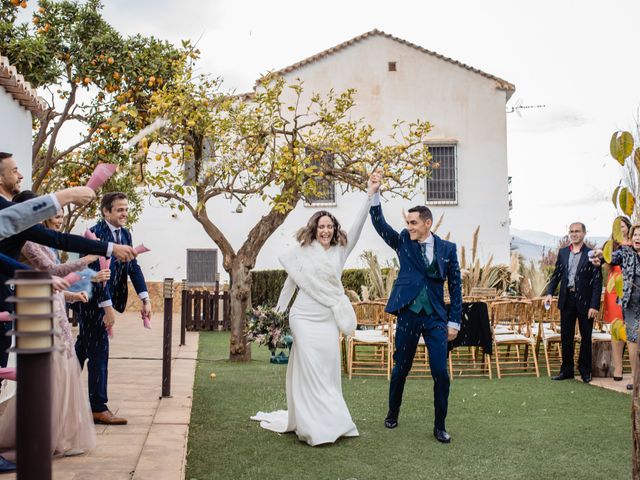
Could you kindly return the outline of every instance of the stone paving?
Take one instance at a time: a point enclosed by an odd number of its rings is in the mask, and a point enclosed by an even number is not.
[[[53,460],[54,480],[184,480],[188,433],[191,410],[193,384],[198,350],[198,332],[187,332],[186,346],[179,347],[179,313],[173,316],[171,398],[160,399],[162,375],[162,311],[154,313],[151,330],[144,329],[139,314],[126,313],[117,320],[110,346],[109,379],[109,407],[116,415],[126,417],[130,422],[125,426],[111,426],[97,425],[98,440],[96,448],[84,455]],[[2,479],[14,479],[16,475],[1,475]]]

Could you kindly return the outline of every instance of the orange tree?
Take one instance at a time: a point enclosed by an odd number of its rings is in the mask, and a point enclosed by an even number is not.
[[[165,41],[139,35],[124,37],[105,21],[101,14],[100,0],[75,1],[67,0],[60,1],[40,0],[30,22],[18,22],[18,12],[28,5],[27,0],[0,0],[0,32],[1,50],[33,86],[38,88],[47,105],[45,112],[34,119],[34,128],[32,158],[34,192],[45,192],[62,187],[79,185],[86,181],[97,162],[118,163],[119,174],[106,186],[106,190],[121,189],[131,194],[135,206],[141,202],[135,188],[144,180],[144,155],[136,155],[133,149],[126,145],[126,139],[148,122],[148,102],[152,94],[174,76],[188,56],[197,54],[187,42],[179,49]],[[67,228],[71,227],[80,215],[95,214],[95,204],[75,211],[69,217]]]
[[[632,453],[632,479],[640,480],[640,360],[639,354],[629,360],[634,363],[634,372],[632,402],[632,440],[633,444]],[[618,131],[613,134],[610,143],[610,154],[623,167],[640,170],[640,147],[635,148],[633,136],[629,131]],[[625,186],[619,186],[613,191],[612,201],[615,207],[627,216],[633,216],[637,200],[634,195],[632,189]],[[606,288],[609,292],[616,290],[619,297],[622,297],[623,280],[622,275],[612,276]],[[613,239],[619,242],[624,241],[619,221],[615,221],[612,227]],[[603,248],[603,255],[607,263],[611,260],[613,241],[609,240]],[[630,161],[634,165],[629,165]]]
[[[222,253],[223,267],[230,277],[231,309],[230,360],[250,360],[250,351],[244,335],[245,313],[251,305],[251,272],[261,249],[267,240],[300,202],[324,192],[328,185],[335,185],[344,191],[365,189],[369,172],[376,167],[384,171],[387,184],[385,191],[406,195],[430,172],[430,157],[425,141],[431,127],[428,122],[417,120],[411,123],[398,122],[393,127],[393,135],[384,143],[377,139],[374,129],[362,120],[352,120],[355,90],[336,93],[304,95],[302,82],[287,84],[281,77],[267,76],[258,81],[254,94],[235,96],[221,92],[217,80],[206,77],[194,78],[189,67],[169,89],[161,88],[154,94],[152,112],[167,119],[170,126],[156,134],[154,140],[162,145],[155,157],[158,162],[154,173],[147,176],[154,195],[180,209],[189,211]],[[257,199],[267,207],[267,213],[247,228],[246,240],[237,249],[233,246],[226,235],[239,226],[221,224],[206,208],[210,200],[221,197],[234,198],[243,206],[248,200]]]

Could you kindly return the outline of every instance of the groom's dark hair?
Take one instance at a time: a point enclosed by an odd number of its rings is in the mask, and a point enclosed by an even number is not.
[[[420,219],[424,222],[428,220],[434,221],[433,220],[433,216],[431,211],[428,207],[424,206],[415,206],[408,210],[408,212],[412,213],[413,212],[418,212],[419,214]]]

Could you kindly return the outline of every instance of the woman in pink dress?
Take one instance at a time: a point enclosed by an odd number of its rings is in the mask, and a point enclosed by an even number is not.
[[[83,291],[78,293],[70,292],[54,292],[53,308],[56,346],[60,347],[60,351],[54,352],[52,364],[52,454],[56,456],[63,455],[68,456],[82,454],[96,445],[96,434],[86,389],[82,384],[80,365],[75,354],[73,337],[67,315],[66,303],[84,302],[88,300],[87,293]],[[48,247],[28,241],[22,249],[22,261],[36,269],[47,271],[54,275],[62,277],[72,272],[85,269],[88,264],[97,260],[98,256],[87,256],[75,261],[61,264],[56,251]],[[6,410],[0,419],[0,449],[4,450],[2,456],[10,460],[14,458],[15,438],[15,396],[9,400]],[[56,216],[44,222],[46,227],[59,231],[64,217],[61,210]],[[91,281],[103,281],[109,278],[109,270],[104,270],[94,277]],[[32,197],[31,192],[24,191],[14,201],[25,201]]]

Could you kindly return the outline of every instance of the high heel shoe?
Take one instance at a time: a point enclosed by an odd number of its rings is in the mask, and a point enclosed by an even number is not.
[[[633,384],[627,384],[626,387],[627,390],[633,390]]]

